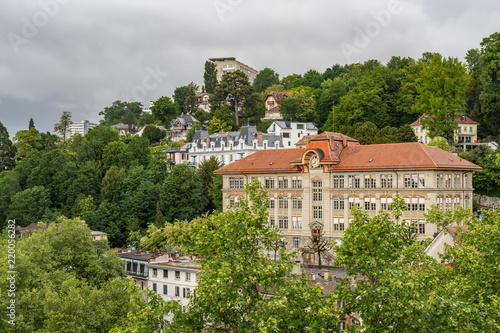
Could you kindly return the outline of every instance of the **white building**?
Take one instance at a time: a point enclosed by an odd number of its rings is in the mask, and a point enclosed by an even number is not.
[[[96,126],[97,126],[97,124],[91,123],[87,120],[82,120],[79,122],[73,122],[70,126],[70,136],[72,136],[78,133],[79,134],[83,135],[87,134],[88,131]]]
[[[178,259],[166,262],[153,262],[148,264],[149,278],[148,285],[150,289],[158,293],[166,301],[174,300],[179,301],[182,307],[184,307],[188,305],[190,297],[195,294],[198,276],[201,267],[188,258],[184,259],[182,257]]]
[[[262,149],[277,149],[284,148],[281,136],[272,134],[268,134],[257,131],[256,126],[243,126],[240,132],[230,132],[226,133],[222,131],[216,134],[208,135],[208,131],[204,130],[196,130],[189,152],[190,162],[196,166],[200,161],[208,160],[211,156],[215,156],[225,165],[242,158]]]
[[[295,143],[302,139],[304,136],[318,135],[318,128],[310,122],[303,122],[281,121],[274,121],[267,130],[267,133],[277,135],[282,137],[283,144],[285,148],[289,148],[294,147]]]

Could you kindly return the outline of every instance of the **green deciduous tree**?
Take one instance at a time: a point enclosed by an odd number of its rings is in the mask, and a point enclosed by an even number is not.
[[[0,320],[0,331],[7,332],[107,332],[124,319],[129,309],[129,296],[124,292],[125,284],[121,277],[124,275],[123,265],[120,259],[106,247],[97,249],[93,246],[89,229],[81,220],[70,220],[62,218],[57,221],[58,225],[51,224],[48,229],[36,231],[29,237],[24,237],[16,241],[16,266],[17,276],[15,285],[16,315],[15,326],[8,324],[5,319]],[[9,290],[7,258],[2,257],[0,265],[0,289]],[[0,297],[2,317],[7,318],[6,311],[9,297]],[[0,240],[0,247],[4,254],[8,252],[8,238],[4,234]]]
[[[173,99],[174,103],[177,105],[178,109],[178,114],[185,113],[186,113],[185,106],[185,101],[189,94],[189,86],[181,86],[183,87],[178,87],[174,90]]]
[[[253,84],[254,90],[258,93],[265,91],[270,86],[279,84],[280,82],[279,78],[279,74],[277,73],[273,70],[269,68],[264,68],[263,70],[259,71],[254,80]]]
[[[0,230],[3,230],[7,223],[7,217],[9,213],[9,208],[16,193],[20,192],[21,188],[19,184],[18,177],[16,173],[12,171],[6,171],[1,173],[0,174]]]
[[[315,109],[316,103],[313,97],[308,95],[305,90],[298,90],[300,91],[295,91],[289,94],[288,98],[280,100],[280,112],[284,120],[299,121],[314,121],[315,113]]]
[[[149,125],[144,128],[143,135],[143,137],[147,138],[149,140],[150,144],[158,143],[161,139],[165,138],[166,132],[157,127],[153,125]]]
[[[179,114],[179,106],[175,103],[168,97],[163,96],[156,100],[151,108],[152,114],[155,120],[156,121],[164,124],[168,124],[172,120],[176,118]]]
[[[436,137],[436,138],[432,140],[426,145],[431,146],[439,147],[439,148],[448,152],[450,152],[450,147],[447,140],[441,137]]]
[[[412,109],[422,114],[426,113],[428,117],[422,119],[422,124],[428,131],[430,138],[440,136],[446,139],[450,147],[453,147],[454,133],[458,128],[458,124],[454,121],[459,115],[465,111],[465,99],[464,95],[468,82],[468,78],[465,66],[455,58],[444,58],[439,54],[424,54],[422,58],[416,63],[417,70],[413,73],[407,75],[406,79],[413,83],[405,85],[402,89],[414,89],[415,95],[414,103]]]
[[[111,166],[106,173],[102,181],[101,194],[103,199],[109,200],[111,202],[117,202],[120,197],[122,192],[121,190],[123,182],[126,177],[126,173],[124,169],[116,166]]]
[[[105,107],[103,111],[99,112],[99,115],[104,116],[104,120],[99,121],[102,125],[109,126],[114,125],[118,123],[123,123],[128,125],[137,124],[137,120],[138,120],[142,113],[142,104],[138,102],[123,102],[118,100],[113,102],[112,106],[108,107]]]
[[[343,265],[348,273],[348,278],[342,280],[334,292],[337,299],[345,301],[345,307],[341,308],[343,315],[352,316],[357,313],[362,320],[362,324],[354,324],[352,328],[368,332],[411,332],[434,331],[433,313],[429,312],[428,303],[432,296],[438,276],[435,270],[439,268],[433,259],[424,254],[424,246],[417,242],[408,240],[407,235],[412,232],[411,226],[401,222],[401,208],[407,204],[398,196],[392,205],[393,216],[386,212],[381,212],[372,218],[356,206],[352,211],[354,218],[349,228],[344,231],[341,244],[334,246],[338,265]],[[356,279],[353,283],[351,278]]]
[[[486,130],[484,134],[489,135],[500,136],[500,60],[498,55],[500,54],[500,32],[496,32],[488,37],[484,38],[481,44],[481,54],[479,59],[480,79],[483,89],[480,94],[480,98],[482,113],[484,115],[483,119],[485,130]]]
[[[0,122],[0,172],[7,170],[11,170],[15,165],[15,161],[16,149],[9,137],[9,134],[5,126]]]
[[[8,218],[16,221],[16,225],[25,226],[39,221],[48,210],[51,204],[49,191],[42,186],[33,186],[35,187],[29,188],[15,194],[9,207],[9,213]]]
[[[259,192],[257,183],[248,187],[248,200],[241,201],[241,208],[237,210],[232,209],[220,214],[212,215],[191,222],[192,226],[191,237],[192,245],[188,247],[191,253],[197,253],[203,271],[199,276],[196,293],[185,313],[176,310],[173,322],[164,329],[178,332],[199,331],[246,332],[324,332],[337,325],[338,320],[333,303],[328,297],[324,298],[324,293],[320,286],[312,287],[304,275],[290,274],[294,263],[281,247],[280,252],[280,260],[275,261],[268,257],[265,252],[272,250],[274,241],[283,239],[278,230],[267,227],[267,193]],[[265,293],[273,293],[270,298]]]
[[[208,203],[203,187],[195,170],[184,164],[176,164],[173,168],[171,172],[160,187],[160,206],[164,214],[167,221],[172,222],[176,219],[185,219],[190,220],[199,215],[205,212],[205,209]]]
[[[205,61],[204,81],[204,85],[206,93],[214,94],[216,89],[217,81],[217,75],[216,66],[213,62],[209,61]]]
[[[14,142],[18,148],[15,157],[16,160],[19,161],[28,155],[32,152],[38,150],[42,147],[40,142],[41,138],[39,131],[34,127],[33,127],[28,130],[22,130],[17,132],[13,138]]]

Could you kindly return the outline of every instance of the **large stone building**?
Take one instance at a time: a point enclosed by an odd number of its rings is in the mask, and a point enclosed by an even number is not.
[[[352,221],[351,208],[356,204],[373,216],[380,210],[387,210],[397,194],[405,199],[409,209],[403,213],[403,219],[415,224],[419,239],[431,237],[438,231],[436,225],[425,224],[424,214],[433,204],[444,210],[450,210],[459,206],[466,208],[472,207],[472,172],[482,168],[436,147],[429,147],[419,143],[410,143],[371,145],[359,145],[358,141],[339,133],[325,132],[312,138],[308,138],[305,148],[262,150],[219,169],[215,172],[223,175],[223,204],[225,209],[237,204],[238,200],[245,196],[244,184],[257,179],[269,190],[269,225],[281,229],[286,239],[289,249],[301,249],[309,244],[312,233],[322,229],[330,240],[339,240]]]
[[[242,63],[238,61],[233,57],[226,57],[222,58],[209,58],[209,60],[213,62],[216,66],[217,76],[217,81],[221,81],[223,75],[229,72],[232,72],[236,70],[240,70],[246,74],[251,84],[252,84],[256,77],[259,72],[249,66]]]

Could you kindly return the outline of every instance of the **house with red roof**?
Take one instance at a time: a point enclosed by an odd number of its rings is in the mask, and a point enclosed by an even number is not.
[[[454,142],[464,146],[469,145],[474,143],[478,140],[477,135],[477,128],[479,124],[468,117],[469,116],[461,115],[454,120],[458,125],[458,129],[455,133],[454,138]],[[421,120],[429,117],[425,113],[409,126],[414,130],[419,142],[426,144],[433,139],[428,136],[428,132],[423,126]]]
[[[424,213],[434,204],[444,211],[459,207],[472,208],[472,172],[482,168],[436,147],[430,147],[418,142],[393,144],[360,145],[358,141],[340,133],[325,132],[313,137],[307,137],[305,145],[301,145],[297,148],[270,150],[260,150],[218,169],[215,173],[223,175],[223,209],[229,209],[245,196],[244,183],[257,180],[269,190],[269,226],[278,228],[282,231],[289,250],[302,249],[309,244],[313,232],[322,229],[328,239],[338,242],[353,219],[351,208],[356,204],[373,217],[379,210],[389,210],[394,197],[398,194],[404,198],[409,208],[404,212],[402,218],[415,225],[418,239],[431,238],[437,231],[437,225],[426,224]],[[315,258],[307,255],[308,261],[315,263]]]

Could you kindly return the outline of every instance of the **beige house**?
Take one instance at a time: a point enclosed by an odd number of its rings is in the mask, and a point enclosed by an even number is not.
[[[444,210],[451,210],[459,206],[466,208],[472,207],[472,172],[482,168],[435,147],[429,147],[419,143],[409,143],[374,145],[359,145],[358,141],[339,133],[325,132],[312,138],[308,138],[305,147],[299,148],[272,150],[261,150],[223,167],[215,172],[223,175],[223,200],[224,210],[236,205],[245,195],[244,183],[257,179],[269,190],[269,225],[282,230],[290,250],[303,248],[308,244],[313,233],[323,229],[327,238],[338,242],[353,219],[351,209],[354,205],[361,206],[371,217],[381,210],[388,210],[397,193],[404,198],[409,209],[403,213],[403,219],[415,225],[419,239],[432,238],[438,226],[426,224],[424,214],[433,204]],[[309,258],[313,263],[315,258]]]
[[[222,58],[209,58],[209,60],[213,62],[216,66],[217,74],[217,81],[221,81],[223,75],[230,72],[237,70],[244,72],[247,76],[251,84],[252,84],[256,77],[259,72],[251,67],[238,61],[233,57],[226,57]]]
[[[477,127],[479,124],[468,117],[462,114],[460,117],[454,120],[458,125],[458,129],[455,133],[454,138],[454,142],[464,146],[474,143],[478,140],[477,135]],[[420,117],[415,122],[409,125],[414,130],[419,142],[426,144],[433,139],[428,136],[427,130],[423,128],[421,121],[422,118],[426,118],[429,117],[425,114]]]

